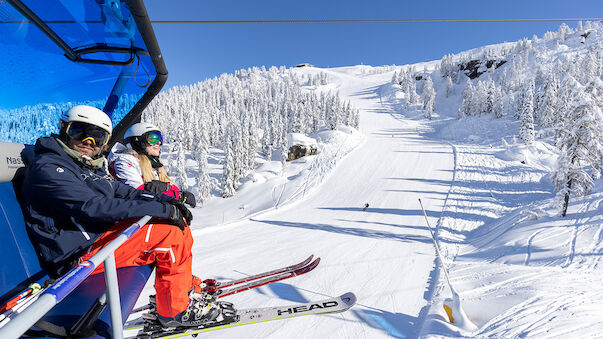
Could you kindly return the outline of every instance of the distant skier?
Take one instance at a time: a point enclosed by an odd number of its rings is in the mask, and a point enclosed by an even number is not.
[[[111,180],[106,169],[106,160],[101,154],[109,139],[112,129],[111,120],[103,111],[90,106],[74,106],[62,116],[59,127],[60,134],[39,138],[35,146],[35,157],[27,167],[22,190],[24,214],[28,233],[43,266],[53,278],[64,274],[80,260],[87,260],[131,224],[133,219],[148,215],[155,217],[152,224],[147,224],[115,251],[116,267],[138,266],[152,264],[156,267],[155,287],[156,293],[156,310],[160,323],[165,327],[186,326],[197,326],[206,322],[221,319],[221,309],[214,297],[194,292],[192,269],[192,249],[193,240],[188,224],[192,219],[192,214],[181,202],[167,195],[155,195],[143,190],[136,190],[126,184]],[[92,273],[100,273],[105,269],[101,265]]]
[[[142,122],[133,125],[126,131],[123,143],[116,143],[107,158],[111,173],[119,180],[137,189],[143,189],[157,194],[162,193],[172,196],[182,202],[186,203],[192,207],[196,207],[196,200],[194,195],[190,192],[186,191],[182,191],[175,185],[173,180],[168,176],[163,166],[159,159],[163,137],[159,128],[149,123]]]
[[[363,211],[366,211],[369,207],[369,203],[366,203],[363,209]]]

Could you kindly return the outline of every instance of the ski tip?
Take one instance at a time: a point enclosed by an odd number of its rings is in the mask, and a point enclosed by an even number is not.
[[[303,271],[308,272],[314,269],[320,262],[321,258],[319,257],[315,259],[313,261],[302,268]]]
[[[340,296],[340,299],[349,307],[351,307],[356,303],[357,299],[357,298],[353,292],[348,292]]]

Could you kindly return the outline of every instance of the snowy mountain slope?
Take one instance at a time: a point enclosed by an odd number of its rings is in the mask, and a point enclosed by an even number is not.
[[[282,259],[282,253],[299,257],[311,252],[323,257],[323,262],[312,274],[287,283],[293,291],[310,300],[314,293],[331,295],[350,290],[357,294],[361,305],[354,312],[330,318],[301,320],[294,323],[266,325],[266,331],[275,337],[285,337],[302,329],[307,337],[317,337],[328,333],[337,337],[349,337],[360,331],[369,336],[383,335],[384,329],[367,326],[364,322],[348,324],[348,319],[376,317],[403,328],[398,330],[408,334],[425,304],[423,295],[434,261],[433,253],[416,198],[429,191],[435,198],[427,206],[434,218],[441,209],[448,187],[445,183],[450,180],[452,160],[449,146],[435,143],[424,145],[404,136],[413,134],[419,125],[400,122],[381,107],[376,90],[388,77],[377,79],[369,86],[344,73],[338,76],[343,81],[339,92],[350,97],[366,114],[361,121],[362,131],[367,138],[365,143],[344,159],[316,192],[298,204],[252,218],[249,222],[242,222],[232,231],[240,252],[254,257],[252,265],[243,264],[247,273],[261,269],[262,263],[273,262],[275,257]],[[233,298],[235,304],[279,303],[278,297],[288,299],[288,293],[280,294],[274,290],[275,295],[256,295],[252,293]],[[216,246],[216,251],[225,235],[221,232],[205,233],[203,238]],[[206,259],[209,270],[221,271],[220,267],[236,267],[238,258],[234,257],[228,263],[212,264],[212,259]],[[224,333],[225,337],[246,333],[251,329],[241,329],[242,333]],[[361,211],[365,203],[371,204],[366,212]],[[400,319],[406,319],[406,324],[400,324]],[[407,166],[418,163],[422,166]]]
[[[195,237],[194,271],[203,276],[238,277],[291,262],[312,253],[322,258],[321,266],[306,276],[236,296],[229,299],[241,307],[276,305],[285,301],[310,300],[321,295],[333,295],[347,291],[354,291],[359,298],[359,305],[346,314],[311,318],[223,331],[215,334],[224,337],[288,337],[293,333],[303,333],[304,337],[348,337],[365,336],[374,337],[415,333],[427,309],[425,294],[429,295],[434,261],[434,252],[417,199],[424,198],[432,224],[440,216],[452,177],[453,159],[451,147],[446,143],[418,139],[416,132],[425,122],[401,120],[398,113],[382,103],[379,93],[391,77],[391,72],[358,79],[345,69],[326,70],[342,95],[350,99],[354,105],[362,110],[361,131],[365,137],[364,142],[338,163],[336,168],[324,178],[322,184],[299,201],[236,223],[218,227],[199,228],[213,211],[215,220],[234,206],[230,199],[219,199],[196,211],[193,225]],[[246,196],[245,205],[269,205],[274,202],[269,194]],[[296,182],[287,182],[287,186],[295,186]],[[369,206],[366,212],[362,210],[367,202]]]
[[[488,147],[462,146],[457,148],[457,174],[449,199],[448,208],[444,211],[439,232],[442,246],[448,257],[454,261],[450,268],[453,286],[460,291],[464,307],[470,318],[481,328],[475,333],[466,333],[443,322],[441,302],[451,294],[444,284],[438,286],[428,321],[422,332],[423,336],[456,336],[461,334],[480,337],[564,337],[597,338],[603,329],[603,312],[600,307],[602,300],[599,291],[603,278],[601,273],[602,233],[603,228],[601,206],[603,195],[595,193],[571,203],[567,217],[561,218],[554,212],[552,187],[545,171],[527,167],[518,160],[504,161],[496,157],[502,151]]]
[[[306,86],[306,90],[336,91],[360,110],[360,133],[352,129],[314,134],[322,153],[288,163],[282,176],[279,161],[264,161],[235,196],[227,199],[215,198],[194,211],[194,272],[205,277],[235,278],[298,261],[312,253],[323,258],[319,267],[310,274],[229,298],[238,307],[266,306],[308,300],[353,290],[358,296],[358,306],[343,314],[302,318],[230,329],[211,334],[219,337],[272,338],[295,337],[311,338],[452,337],[598,337],[603,331],[603,298],[598,292],[602,283],[601,264],[603,241],[601,179],[589,196],[571,199],[567,218],[558,217],[550,174],[557,158],[548,133],[536,134],[536,140],[528,147],[518,138],[519,122],[511,113],[495,120],[490,114],[457,119],[464,82],[454,84],[450,97],[445,95],[447,85],[434,63],[413,65],[433,78],[437,105],[431,121],[424,118],[419,104],[405,106],[406,94],[390,82],[396,68],[361,66],[328,69],[306,68],[295,71],[302,77],[325,72],[329,84]],[[468,333],[445,321],[441,302],[451,295],[435,259],[435,252],[417,198],[423,199],[431,225],[435,227],[455,287],[460,293],[467,314],[480,328]],[[573,42],[551,47],[549,57],[564,59],[564,53],[579,54],[584,46]],[[527,71],[524,78],[537,76]]]

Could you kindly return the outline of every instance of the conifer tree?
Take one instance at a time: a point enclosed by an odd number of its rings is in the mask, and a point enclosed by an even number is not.
[[[224,148],[224,159],[222,181],[221,185],[222,187],[222,197],[225,198],[233,196],[235,192],[236,171],[235,166],[235,156],[234,143],[233,139],[235,134],[233,123],[230,123],[226,134],[223,142]]]
[[[249,124],[249,145],[247,151],[248,152],[247,159],[248,161],[247,168],[251,170],[255,169],[256,159],[256,155],[259,149],[260,145],[260,141],[258,133],[258,128],[257,128],[254,120],[251,120]]]
[[[400,83],[399,76],[399,72],[397,71],[395,71],[392,77],[391,82],[391,83],[395,85],[399,85]]]
[[[408,98],[408,102],[409,106],[417,104],[419,100],[419,97],[417,93],[416,87],[416,83],[412,77],[411,75],[408,85],[408,94],[407,92]]]
[[[197,157],[198,172],[197,183],[197,193],[196,200],[199,205],[203,205],[207,201],[211,194],[211,180],[209,175],[208,158],[208,154],[206,149],[202,148],[199,153]]]
[[[176,182],[178,187],[182,190],[187,190],[188,188],[186,168],[185,153],[184,147],[181,142],[177,142],[177,150],[176,173]]]
[[[470,115],[481,115],[487,113],[487,104],[488,106],[487,99],[488,99],[487,88],[485,82],[480,80],[475,87],[472,97],[472,107]]]
[[[467,78],[467,81],[462,93],[462,102],[457,115],[459,119],[463,118],[467,116],[471,115],[472,108],[473,102],[472,104],[473,88],[470,78]]]
[[[495,89],[493,97],[493,106],[492,110],[495,118],[502,118],[504,114],[505,107],[504,106],[504,96],[501,88],[499,87],[495,87]]]
[[[564,126],[557,141],[557,147],[561,150],[554,175],[555,183],[559,198],[563,197],[562,216],[566,215],[570,194],[577,196],[582,196],[589,193],[593,187],[593,179],[599,179],[601,175],[601,163],[603,159],[603,134],[601,128],[603,124],[603,113],[600,107],[594,103],[596,99],[592,97],[592,93],[599,93],[595,82],[590,89],[574,91],[576,97],[572,110],[565,120]]]
[[[489,77],[485,85],[486,85],[486,97],[484,111],[487,114],[491,114],[494,110],[494,104],[496,92],[496,86],[492,78],[493,77]]]
[[[543,88],[540,92],[539,99],[540,99],[537,110],[534,116],[538,116],[538,120],[543,127],[552,127],[556,123],[558,116],[557,117],[558,104],[557,106],[559,82],[554,73],[551,73],[545,80]]]
[[[433,87],[433,83],[432,78],[428,76],[425,83],[423,90],[422,96],[423,102],[423,109],[425,117],[431,120],[433,111],[434,111],[436,94]]]
[[[533,107],[534,85],[532,81],[527,85],[527,89],[522,97],[522,103],[520,115],[520,137],[524,142],[525,144],[530,145],[534,140],[534,116]]]
[[[453,95],[453,82],[451,77],[449,76],[447,76],[446,79],[446,97],[449,97],[452,93]]]

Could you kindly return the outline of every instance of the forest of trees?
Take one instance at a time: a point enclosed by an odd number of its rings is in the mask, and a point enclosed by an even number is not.
[[[289,133],[311,134],[325,128],[333,130],[342,124],[358,128],[359,121],[358,110],[352,108],[349,102],[342,102],[337,93],[308,91],[301,85],[316,86],[327,84],[327,76],[323,73],[310,77],[302,84],[292,71],[283,67],[266,69],[254,67],[187,86],[174,87],[159,94],[143,113],[143,121],[154,123],[162,130],[167,144],[171,145],[181,160],[184,152],[190,153],[200,167],[197,181],[199,200],[204,201],[213,187],[221,191],[223,197],[232,196],[243,178],[254,168],[257,155],[270,158],[274,151],[286,156],[288,152],[287,137]],[[210,147],[221,148],[224,153],[222,182],[216,183],[209,178],[207,162]],[[174,177],[180,187],[187,188],[185,166],[179,165],[171,168]],[[169,165],[175,161],[166,161]]]

